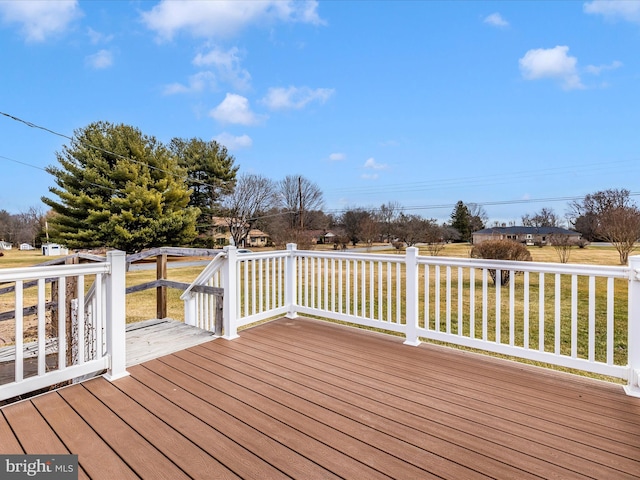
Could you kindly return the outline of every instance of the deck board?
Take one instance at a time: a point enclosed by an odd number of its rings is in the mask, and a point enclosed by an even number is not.
[[[130,376],[111,383],[100,377],[0,409],[0,453],[78,453],[83,477],[92,478],[332,478],[498,478],[584,478],[611,479],[640,478],[640,399],[625,396],[620,386],[434,345],[405,346],[400,338],[303,318],[281,319],[242,331],[235,341],[220,339],[199,345],[129,367]],[[162,334],[163,323],[148,324],[151,340]]]
[[[538,464],[547,470],[553,469],[547,457],[559,458],[565,466],[573,464],[577,471],[586,474],[594,471],[623,478],[617,469],[627,468],[627,473],[634,473],[639,463],[635,460],[630,460],[638,449],[618,442],[611,445],[621,451],[615,457],[601,451],[606,440],[599,435],[590,439],[600,447],[592,448],[584,444],[585,429],[574,433],[578,441],[567,442],[567,424],[548,422],[538,425],[530,419],[536,420],[536,411],[529,410],[527,416],[513,414],[508,423],[503,420],[503,416],[509,414],[510,402],[498,401],[491,397],[500,396],[502,392],[487,390],[483,399],[476,402],[469,402],[466,396],[470,386],[460,387],[450,376],[437,379],[429,384],[426,390],[420,388],[424,383],[420,370],[409,367],[401,370],[385,361],[385,349],[379,348],[377,357],[383,361],[369,358],[367,363],[358,362],[349,355],[358,356],[358,352],[354,352],[354,343],[347,339],[342,352],[337,351],[337,341],[331,345],[321,344],[316,345],[317,353],[312,353],[307,343],[304,349],[293,350],[281,364],[281,368],[297,368],[298,364],[304,362],[302,351],[308,359],[308,364],[318,369],[327,369],[327,375],[339,378],[343,371],[355,372],[360,381],[376,392],[384,390],[391,399],[386,401],[386,411],[394,412],[400,404],[409,411],[429,411],[428,421],[439,422],[428,431],[437,430],[437,435],[450,441],[460,442],[466,439],[466,447],[481,451],[484,443],[482,439],[492,441],[485,453],[499,459],[501,451],[495,447],[499,444],[510,449],[501,456],[506,460],[516,464],[521,452],[526,452],[528,457],[538,455],[541,459]],[[255,339],[264,343],[263,352],[274,351],[286,341],[296,341],[283,336],[273,337]],[[347,377],[342,383],[331,380],[334,387],[325,391],[337,392],[351,387],[353,380]],[[350,390],[348,398],[360,399],[368,395],[364,389],[358,391]],[[494,411],[488,415],[482,411],[486,406],[488,396]],[[554,412],[559,422],[570,412],[563,410]],[[367,370],[375,369],[375,378],[367,383]],[[614,469],[604,468],[598,463],[600,457]],[[403,376],[413,384],[409,390],[402,380]],[[637,438],[633,433],[624,439],[632,442]],[[548,428],[556,428],[555,435],[548,435]],[[455,427],[446,437],[448,427]],[[319,362],[324,360],[328,365],[320,366]],[[335,366],[331,366],[332,358],[336,358]],[[447,392],[439,392],[444,384]],[[229,344],[229,348],[238,348],[238,345]],[[417,419],[412,413],[414,426]],[[463,432],[474,432],[473,436]]]
[[[156,448],[154,444],[147,441],[132,427],[120,418],[98,399],[89,392],[83,384],[76,387],[63,389],[59,393],[79,415],[83,417],[124,462],[139,476],[143,478],[160,478],[165,475],[176,479],[189,478],[186,474],[177,466],[169,460]],[[90,381],[105,382],[102,378]]]
[[[211,340],[215,337],[212,332],[184,324],[184,323],[169,319],[153,319],[145,321],[128,324],[126,328],[126,350],[127,354],[126,365],[130,366],[138,364]]]
[[[89,477],[95,478],[104,472],[112,472],[114,478],[125,480],[139,478],[122,460],[71,407],[59,394],[49,394],[34,398],[32,402],[46,421],[57,434],[70,451],[84,459],[82,466]]]

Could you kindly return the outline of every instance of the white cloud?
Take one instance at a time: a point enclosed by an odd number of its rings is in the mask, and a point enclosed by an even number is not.
[[[29,1],[0,1],[0,15],[5,23],[21,25],[21,31],[29,42],[40,42],[46,40],[50,36],[64,32],[74,20],[80,17],[82,13],[78,6],[78,0],[33,0]]]
[[[224,132],[214,137],[215,141],[231,150],[235,150],[243,148],[248,148],[252,146],[253,142],[251,138],[247,135],[235,136],[232,134]]]
[[[484,18],[484,23],[497,27],[507,27],[509,26],[509,22],[504,19],[501,15],[501,14],[496,12],[491,14]]]
[[[113,64],[113,56],[112,52],[108,50],[103,49],[92,55],[85,57],[85,64],[95,69],[103,69],[111,67]]]
[[[204,66],[209,67],[213,67],[217,70],[218,78],[222,81],[227,82],[235,88],[239,90],[247,90],[250,86],[251,77],[248,71],[240,66],[243,55],[236,46],[226,51],[216,47],[204,54],[200,53],[193,59],[193,64],[200,67]]]
[[[329,155],[329,160],[334,161],[344,161],[346,158],[346,154],[342,153],[333,153]]]
[[[589,65],[584,69],[589,73],[594,75],[598,75],[604,71],[614,70],[623,66],[622,62],[618,61],[614,61],[608,65],[601,65],[597,66]]]
[[[189,81],[187,85],[176,83],[166,85],[163,90],[164,95],[182,94],[191,93],[196,93],[204,91],[208,89],[215,90],[217,83],[215,74],[211,72],[200,72],[189,77]]]
[[[324,104],[333,94],[335,90],[323,88],[313,89],[306,87],[297,87],[291,86],[287,88],[270,88],[265,97],[260,101],[265,105],[272,110],[301,109],[311,102],[316,101]]]
[[[375,180],[379,178],[379,176],[377,173],[371,174],[365,173],[361,175],[362,180],[363,179],[370,180]]]
[[[617,20],[619,19],[635,23],[640,23],[640,2],[629,0],[595,0],[590,2],[586,2],[583,7],[585,13],[601,15],[610,20]]]
[[[375,161],[374,157],[369,157],[364,164],[364,168],[376,170],[383,170],[388,168],[388,164],[381,164]]]
[[[523,78],[529,80],[533,80],[549,78],[559,80],[563,88],[568,90],[584,88],[581,82],[580,77],[577,71],[577,59],[568,55],[569,46],[558,46],[548,49],[533,49],[528,51],[519,61],[520,68]]]
[[[295,0],[266,0],[262,1],[248,0],[224,0],[212,1],[187,0],[179,1],[163,0],[150,10],[142,13],[142,21],[150,29],[156,32],[162,40],[171,40],[178,32],[185,31],[196,37],[212,38],[232,36],[247,26],[254,24],[271,24],[275,22],[295,22],[319,25],[324,23],[317,13],[318,2],[314,0],[299,1]]]
[[[89,27],[87,30],[87,34],[89,37],[92,44],[108,43],[112,41],[114,37],[113,35],[107,35],[97,31]]]
[[[255,125],[261,123],[266,117],[255,113],[251,111],[248,98],[235,94],[227,93],[225,98],[218,106],[211,110],[210,115],[215,119],[221,123],[248,125]]]

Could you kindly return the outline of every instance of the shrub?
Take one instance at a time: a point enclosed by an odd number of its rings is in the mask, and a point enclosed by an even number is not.
[[[473,247],[471,251],[471,257],[474,258],[518,261],[531,261],[532,257],[525,245],[511,240],[487,240]],[[510,273],[508,270],[502,270],[501,275],[500,284],[504,286],[509,283]],[[495,285],[497,273],[495,269],[490,269],[489,272]]]

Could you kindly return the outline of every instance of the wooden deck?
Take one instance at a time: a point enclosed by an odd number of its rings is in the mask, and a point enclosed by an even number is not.
[[[404,346],[403,339],[307,319],[281,319],[243,331],[236,341],[219,339],[129,368],[131,376],[110,383],[100,377],[0,409],[0,453],[78,453],[82,478],[203,478],[302,478],[399,479],[550,478],[566,479],[579,478],[618,479],[640,478],[640,399],[625,396],[619,386],[432,345]]]
[[[181,322],[169,319],[154,319],[145,321],[132,323],[126,326],[126,363],[127,367],[141,363],[212,340],[213,333],[196,327],[186,325]]]
[[[127,367],[134,365],[200,344],[212,340],[213,333],[196,327],[186,325],[181,322],[169,319],[151,319],[126,325],[126,363]],[[0,385],[13,381],[15,369],[15,346],[0,348]],[[24,375],[28,377],[37,374],[38,368],[37,357],[38,345],[35,341],[25,345]],[[46,348],[47,356],[46,362],[53,369],[57,368],[57,339],[48,339]]]

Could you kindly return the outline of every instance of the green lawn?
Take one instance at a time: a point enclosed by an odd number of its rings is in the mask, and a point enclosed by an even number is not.
[[[553,351],[555,342],[555,315],[553,297],[555,290],[555,276],[546,274],[544,291],[540,291],[538,274],[531,274],[529,280],[530,301],[528,306],[529,316],[529,344],[535,348],[540,338],[539,319],[539,297],[544,296],[545,318],[543,325],[545,351]],[[580,279],[578,283],[578,322],[572,326],[570,307],[563,306],[560,312],[561,350],[562,354],[571,354],[571,328],[578,330],[577,352],[579,357],[586,358],[589,348],[586,333],[588,329],[588,288],[587,279]],[[614,359],[616,364],[625,364],[627,352],[627,293],[625,281],[616,280],[615,287]],[[156,290],[148,290],[127,296],[127,323],[154,318],[156,314]],[[618,252],[612,247],[589,246],[582,249],[572,249],[568,263],[602,265],[619,265]],[[595,352],[597,361],[604,361],[606,357],[606,315],[605,308],[606,286],[604,281],[596,280],[596,323]],[[453,287],[451,296],[452,314],[451,331],[455,333],[460,328],[467,335],[471,328],[471,315],[468,295],[470,283],[468,270],[464,274],[463,315],[459,323],[457,317],[457,269],[452,269],[451,283]],[[14,250],[4,251],[0,261],[0,268],[27,267],[48,261],[56,257],[44,257],[39,250],[25,251]],[[518,275],[515,280],[514,313],[514,336],[516,345],[523,345],[525,336],[524,321],[524,275]],[[510,308],[509,287],[503,287],[500,306],[501,326],[499,330],[503,342],[509,338]],[[475,338],[482,337],[482,324],[483,306],[480,296],[481,288],[481,271],[477,269],[475,288]],[[202,266],[168,269],[168,279],[189,283],[202,271]],[[489,288],[487,328],[489,341],[496,338],[496,324],[495,289]],[[183,302],[179,300],[180,291],[168,289],[168,314],[170,318],[183,319]],[[559,262],[558,253],[551,247],[528,247],[535,262]],[[154,280],[157,272],[153,269],[129,272],[126,279],[127,287]],[[439,256],[469,257],[470,246],[466,244],[451,244],[445,246]],[[0,346],[13,343],[11,321],[0,322]],[[441,332],[445,330],[445,295],[444,280],[441,276],[440,321]],[[561,275],[561,298],[566,299],[571,297],[570,276]],[[432,288],[428,301],[430,326],[435,328],[435,292]],[[0,312],[13,309],[13,294],[0,295]],[[32,288],[25,290],[25,305],[36,304],[36,290]],[[427,302],[421,290],[419,301],[420,312],[423,319]],[[35,333],[34,320],[25,318],[25,331]],[[387,311],[384,297],[375,308]],[[392,248],[374,253],[403,253]],[[420,248],[420,255],[428,255],[427,248]],[[400,312],[405,310],[403,297]],[[432,267],[430,274],[433,281],[434,271]],[[363,305],[357,305],[360,313]]]

